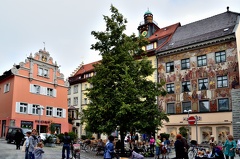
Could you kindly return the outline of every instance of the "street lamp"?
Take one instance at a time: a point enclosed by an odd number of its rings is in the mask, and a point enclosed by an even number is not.
[[[39,116],[39,134],[40,136],[41,126],[40,124],[41,120],[41,113],[43,109],[44,111],[44,107],[39,105],[37,108]]]
[[[190,143],[190,125],[189,125],[189,122],[188,122],[188,142]],[[188,113],[188,118],[187,119],[189,119],[189,113],[193,111],[191,109],[188,109],[188,110],[184,110],[185,113]],[[188,121],[188,120],[187,120]]]

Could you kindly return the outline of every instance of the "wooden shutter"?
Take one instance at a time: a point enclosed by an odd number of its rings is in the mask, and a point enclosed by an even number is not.
[[[53,108],[53,117],[57,117],[57,108]]]
[[[66,109],[61,109],[63,110],[62,115],[63,118],[66,118]]]
[[[16,102],[16,112],[19,113],[20,111],[20,102]]]
[[[32,107],[33,105],[32,104],[28,104],[27,108],[27,112],[28,114],[32,114]]]

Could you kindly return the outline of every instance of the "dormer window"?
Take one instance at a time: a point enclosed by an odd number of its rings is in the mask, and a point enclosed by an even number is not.
[[[155,47],[153,47],[153,43],[150,44],[149,43],[146,47],[146,50],[151,50]]]

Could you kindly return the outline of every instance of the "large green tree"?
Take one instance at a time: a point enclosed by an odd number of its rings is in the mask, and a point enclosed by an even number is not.
[[[95,65],[95,69],[96,75],[92,77],[89,81],[93,86],[93,87],[89,89],[87,95],[91,102],[90,102],[88,106],[83,112],[82,121],[86,123],[87,130],[97,133],[103,133],[110,134],[118,128],[119,128],[122,142],[125,135],[128,131],[136,130],[139,132],[148,132],[146,133],[154,132],[156,128],[162,125],[163,120],[168,121],[167,115],[159,110],[156,101],[156,97],[160,95],[165,95],[166,91],[162,88],[162,84],[156,83],[146,79],[147,77],[153,74],[154,70],[150,61],[145,57],[142,47],[147,45],[148,43],[147,39],[141,36],[139,37],[133,34],[129,36],[125,34],[127,20],[118,11],[115,7],[111,5],[110,9],[112,13],[111,16],[103,16],[106,23],[106,30],[100,32],[92,31],[92,35],[97,39],[96,43],[92,45],[91,49],[99,51],[102,58],[99,64]],[[142,56],[142,60],[135,60],[135,56]]]

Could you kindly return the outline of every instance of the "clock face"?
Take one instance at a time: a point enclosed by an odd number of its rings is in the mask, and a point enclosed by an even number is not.
[[[143,31],[142,34],[142,36],[146,36],[147,35],[147,31]]]

